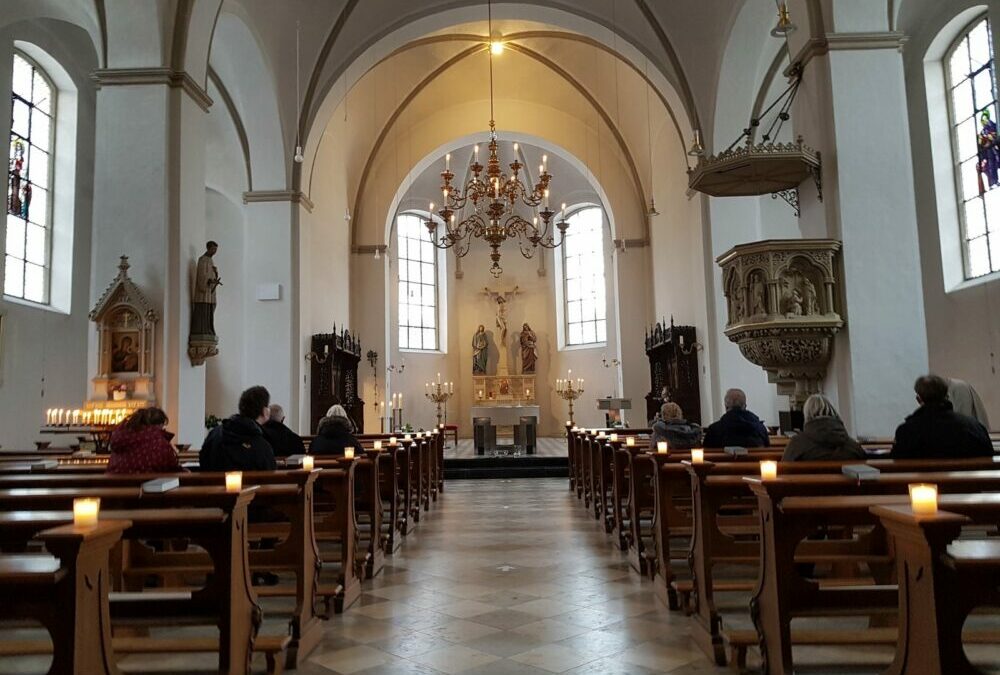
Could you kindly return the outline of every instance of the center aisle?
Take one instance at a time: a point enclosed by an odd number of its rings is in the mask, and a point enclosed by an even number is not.
[[[466,673],[484,675],[563,673],[603,675],[670,673],[678,675],[732,672],[711,666],[688,638],[688,618],[660,607],[650,586],[629,570],[628,564],[567,489],[565,479],[449,481],[432,517],[424,520],[374,582],[367,582],[360,604],[328,621],[323,643],[297,672],[306,675],[334,673]]]

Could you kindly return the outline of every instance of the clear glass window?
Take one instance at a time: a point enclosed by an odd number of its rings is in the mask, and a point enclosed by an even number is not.
[[[582,345],[606,342],[606,307],[603,211],[596,207],[588,207],[575,212],[566,219],[569,224],[562,250],[563,259],[565,316],[567,345]]]
[[[422,217],[414,214],[402,214],[397,217],[398,283],[398,307],[399,349],[438,350],[438,289],[437,250],[432,243]]]
[[[29,59],[15,52],[13,59],[12,108],[6,206],[5,263],[3,291],[5,295],[43,304],[49,304],[50,255],[51,249],[50,197],[48,193],[52,182],[52,167],[51,154],[54,150],[53,114],[55,90],[47,76]]]

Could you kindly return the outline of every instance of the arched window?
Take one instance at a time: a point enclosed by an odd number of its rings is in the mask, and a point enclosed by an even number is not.
[[[50,190],[53,174],[55,90],[50,79],[35,63],[17,51],[13,57],[12,95],[9,166],[7,186],[4,285],[4,295],[42,304],[50,304],[51,219],[51,203]]]
[[[575,212],[567,218],[569,224],[562,250],[563,291],[566,346],[605,343],[607,334],[606,313],[607,309],[605,273],[603,211],[599,207],[586,207]]]
[[[398,310],[399,348],[413,350],[437,350],[439,346],[438,251],[434,246],[421,216],[409,212],[397,216]]]
[[[954,44],[945,57],[945,65],[954,160],[956,165],[956,186],[959,203],[965,278],[969,279],[1000,271],[1000,161],[1000,138],[997,133],[997,92],[991,25],[985,16],[973,22]]]

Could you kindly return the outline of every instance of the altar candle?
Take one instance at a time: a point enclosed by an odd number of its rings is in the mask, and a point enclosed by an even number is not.
[[[375,440],[373,446],[374,450],[378,451],[382,450],[382,441],[380,440]]]
[[[403,396],[401,392],[398,396],[398,406],[401,410],[403,407]]]
[[[397,447],[398,443],[397,437],[393,436],[391,436],[389,440],[389,445],[393,447]]]
[[[74,525],[79,526],[92,526],[97,525],[100,507],[100,498],[76,498],[73,503]]]
[[[307,455],[302,458],[302,469],[308,471],[312,471],[314,468],[314,457],[310,455]]]
[[[51,424],[51,416],[52,410],[47,408],[46,413],[46,426],[52,425]]]
[[[937,485],[933,484],[911,484],[908,486],[912,510],[915,514],[926,515],[936,514],[937,510],[937,504],[938,492]]]
[[[239,492],[242,488],[242,472],[239,471],[225,472],[225,484],[227,492]]]
[[[699,448],[691,449],[691,462],[694,464],[702,464],[704,461],[704,450]]]
[[[449,384],[449,393],[452,394],[454,393],[454,384],[455,383],[451,382]]]
[[[609,438],[611,442],[617,442],[618,440],[618,434],[616,433],[612,433]]]
[[[777,462],[772,460],[764,460],[760,462],[761,479],[767,480],[776,478],[777,474]]]
[[[353,460],[355,455],[355,451],[353,447],[347,447],[344,451],[344,458],[347,459]]]
[[[635,437],[631,436],[630,436],[626,438],[626,446],[629,447],[634,447],[635,445]]]
[[[668,454],[668,445],[666,441],[657,441],[657,453],[662,454]]]
[[[529,398],[530,398],[530,389],[526,389],[526,397]]]

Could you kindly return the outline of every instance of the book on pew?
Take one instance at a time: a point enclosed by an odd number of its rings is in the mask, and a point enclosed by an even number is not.
[[[200,467],[200,463],[197,461],[190,461],[181,463],[181,467],[190,470],[198,470]]]
[[[150,480],[143,483],[141,486],[142,491],[148,493],[163,493],[175,489],[180,485],[178,477],[165,477]]]
[[[39,469],[43,470],[57,468],[59,465],[59,461],[52,459],[47,459],[45,460],[40,460],[32,462],[30,466],[33,469]]]
[[[297,454],[293,455],[290,455],[285,458],[285,463],[287,467],[301,467],[303,463],[303,458],[307,456],[303,454]]]
[[[728,455],[735,457],[744,456],[748,454],[747,448],[740,446],[728,446],[724,448],[724,452]]]
[[[842,465],[842,473],[859,481],[874,480],[878,478],[880,474],[880,470],[869,465],[863,464]]]

